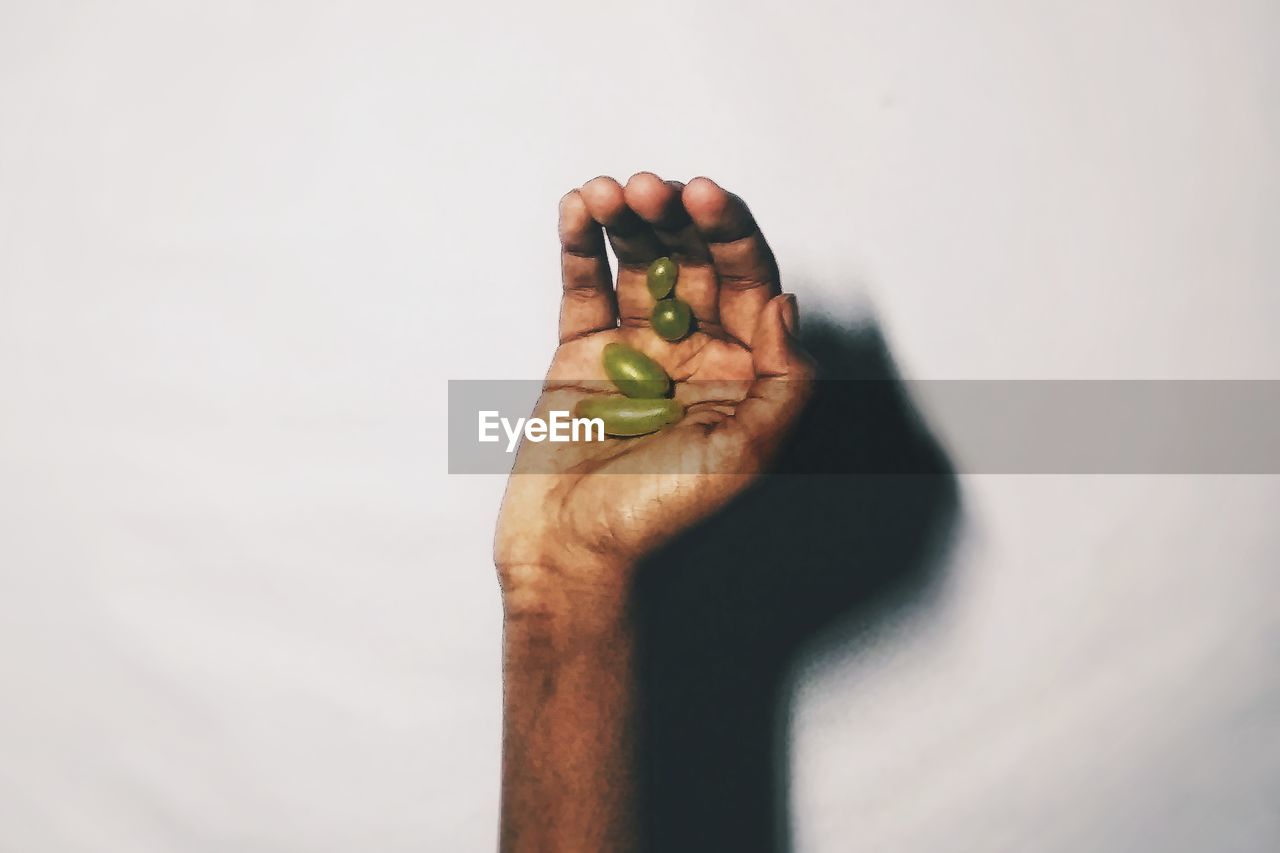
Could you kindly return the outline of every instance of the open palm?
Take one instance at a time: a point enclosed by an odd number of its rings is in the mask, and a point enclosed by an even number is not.
[[[793,337],[796,320],[795,297],[781,294],[777,266],[765,240],[743,201],[702,177],[685,186],[640,172],[623,187],[611,178],[598,178],[564,196],[560,210],[563,292],[558,346],[537,411],[570,410],[582,396],[607,392],[600,356],[606,343],[622,342],[649,355],[668,371],[687,414],[679,423],[647,436],[567,444],[522,444],[500,514],[495,557],[505,582],[528,567],[553,570],[570,587],[602,591],[627,582],[626,569],[648,550],[723,505],[767,466],[808,397],[813,368]],[[677,295],[693,309],[695,330],[676,344],[662,340],[648,325],[654,301],[645,284],[648,263],[665,254],[679,263]],[[605,249],[606,235],[620,263],[615,284]]]

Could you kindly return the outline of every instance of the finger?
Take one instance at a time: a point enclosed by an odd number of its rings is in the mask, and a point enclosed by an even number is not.
[[[738,407],[735,418],[752,438],[752,445],[763,453],[771,453],[797,419],[811,395],[815,371],[813,362],[803,350],[795,336],[798,318],[794,295],[786,294],[772,298],[761,311],[757,327],[754,331],[752,353],[757,378],[750,388],[746,398]]]
[[[581,194],[592,217],[603,226],[621,266],[647,268],[648,264],[664,254],[664,248],[649,224],[627,205],[623,188],[617,181],[609,177],[598,177],[582,186]]]
[[[665,249],[651,226],[627,205],[622,187],[614,178],[598,177],[586,183],[581,190],[581,195],[592,218],[603,226],[607,237],[619,261],[617,296],[620,317],[624,322],[637,323],[647,322],[653,302],[645,286],[645,276],[648,264],[665,254]]]
[[[626,204],[652,227],[654,233],[664,248],[664,253],[674,258],[679,266],[676,296],[688,304],[701,325],[719,324],[718,286],[708,247],[684,207],[682,196],[683,185],[676,182],[665,182],[650,172],[640,172],[630,178],[623,190]]]
[[[601,227],[591,217],[579,191],[573,190],[561,199],[559,214],[559,231],[563,290],[559,326],[560,343],[617,326],[617,305]]]
[[[774,256],[746,205],[740,198],[724,190],[709,179],[701,177],[693,180],[683,189],[682,198],[686,209],[709,249],[719,281],[719,305],[721,322],[727,332],[750,347],[763,307],[780,292],[779,275]]]
[[[690,264],[710,264],[711,258],[707,245],[684,206],[682,196],[683,184],[674,181],[667,182],[650,172],[639,172],[631,177],[624,188],[624,198],[628,206],[650,225],[668,254]]]

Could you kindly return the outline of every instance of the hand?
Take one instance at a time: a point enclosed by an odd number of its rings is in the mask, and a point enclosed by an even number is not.
[[[559,215],[564,288],[559,343],[535,414],[571,409],[582,396],[603,389],[602,349],[619,340],[657,359],[676,382],[675,397],[687,407],[683,420],[656,433],[634,438],[561,444],[522,444],[500,513],[495,549],[504,595],[504,714],[501,849],[506,853],[576,853],[644,850],[642,806],[637,795],[635,632],[626,608],[632,570],[644,553],[726,503],[767,466],[810,395],[812,367],[795,342],[795,298],[781,295],[774,258],[743,202],[703,177],[681,186],[641,172],[623,187],[610,178],[598,178],[564,197]],[[697,331],[674,345],[659,338],[648,326],[653,300],[645,284],[648,263],[667,254],[680,264],[676,295],[691,306]],[[605,251],[606,234],[620,263],[615,289]]]
[[[560,345],[553,358],[538,411],[569,410],[587,392],[582,380],[604,380],[600,354],[607,343],[619,341],[642,351],[663,365],[676,383],[675,397],[687,407],[683,421],[645,437],[567,444],[522,444],[507,490],[498,524],[495,554],[508,607],[586,604],[587,609],[624,599],[637,558],[725,504],[767,466],[807,400],[814,369],[794,338],[797,316],[794,296],[782,295],[774,256],[743,201],[703,177],[684,185],[640,172],[623,187],[611,178],[597,178],[562,198],[559,223],[564,291],[559,326]],[[693,308],[695,332],[677,343],[667,343],[649,328],[649,316],[655,302],[645,286],[648,263],[666,254],[680,264],[676,294]],[[606,234],[620,262],[615,287],[605,249]]]

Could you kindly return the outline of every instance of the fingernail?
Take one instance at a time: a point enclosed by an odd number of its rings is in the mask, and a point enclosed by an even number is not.
[[[788,334],[794,337],[797,333],[798,325],[798,308],[796,297],[792,294],[785,294],[781,309],[781,318]]]

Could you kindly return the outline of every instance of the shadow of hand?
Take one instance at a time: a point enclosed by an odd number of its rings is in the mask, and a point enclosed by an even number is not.
[[[944,454],[914,413],[876,327],[845,330],[817,320],[807,324],[801,339],[823,370],[813,402],[781,456],[777,475],[764,477],[732,503],[650,557],[639,576],[638,609],[641,631],[641,754],[648,848],[657,851],[784,851],[789,849],[783,690],[789,668],[809,639],[857,611],[873,619],[889,600],[911,599],[930,580],[937,545],[951,527],[957,504],[956,482]]]

